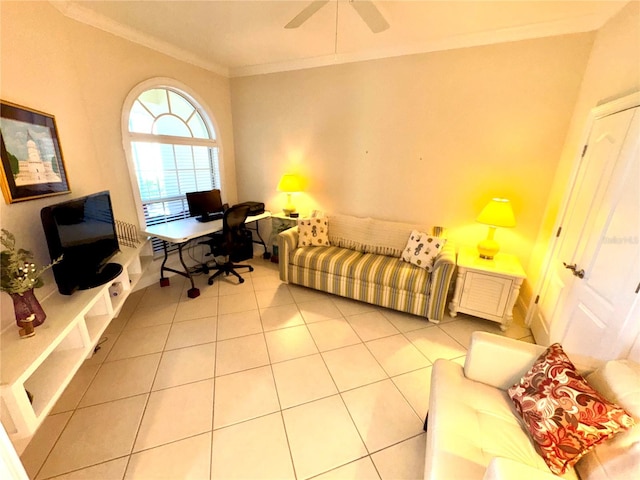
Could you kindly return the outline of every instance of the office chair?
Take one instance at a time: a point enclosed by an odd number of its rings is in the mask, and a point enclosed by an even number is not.
[[[231,259],[235,255],[239,252],[243,245],[243,237],[242,233],[249,210],[249,206],[245,205],[238,205],[229,208],[224,212],[222,232],[213,236],[206,242],[201,242],[210,245],[211,251],[208,255],[212,255],[215,257],[222,256],[226,257],[225,263],[215,265],[209,269],[217,271],[208,279],[208,284],[212,285],[216,277],[223,274],[227,275],[232,274],[239,279],[239,284],[245,281],[236,270],[240,268],[248,268],[250,272],[255,269],[250,265],[234,264]]]

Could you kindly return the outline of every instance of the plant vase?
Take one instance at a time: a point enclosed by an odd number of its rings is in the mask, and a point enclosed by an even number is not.
[[[36,327],[45,322],[46,315],[34,293],[33,288],[22,293],[11,293],[9,294],[13,302],[17,326],[22,327],[22,321],[26,319],[31,315],[35,315],[33,322],[33,326]]]

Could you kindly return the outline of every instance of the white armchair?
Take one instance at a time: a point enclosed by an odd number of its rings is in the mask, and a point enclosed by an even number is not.
[[[506,390],[521,379],[543,351],[544,347],[483,332],[474,332],[464,367],[449,360],[437,360],[433,366],[428,417],[424,480],[476,479],[481,480],[505,480],[509,479],[548,480],[561,478],[552,473],[536,451]],[[615,394],[609,389],[597,387],[600,393],[622,406],[638,420],[640,412],[628,399],[633,397],[637,403],[640,395],[640,368],[636,365],[631,368],[625,363],[623,367],[626,373],[621,376],[619,367],[606,369],[606,365],[595,373],[601,382],[614,383],[618,390]],[[639,473],[640,462],[635,453],[640,442],[637,425],[633,430],[623,434],[634,437],[625,439],[627,445],[633,444],[634,448],[622,448],[624,459],[616,463],[616,470],[626,476],[615,476],[600,465],[595,469],[589,465],[597,457],[596,452],[589,453],[577,465],[582,479],[628,478],[629,473]],[[575,470],[571,469],[562,478],[579,478]],[[588,468],[580,469],[582,463]],[[627,392],[621,394],[620,387]]]

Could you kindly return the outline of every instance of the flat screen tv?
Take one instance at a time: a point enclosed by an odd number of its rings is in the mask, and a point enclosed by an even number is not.
[[[112,280],[122,272],[122,265],[107,262],[120,250],[109,191],[104,191],[46,207],[41,210],[41,219],[51,259],[58,259],[62,254],[62,261],[52,268],[60,294],[71,295],[74,291],[87,289],[102,285]]]

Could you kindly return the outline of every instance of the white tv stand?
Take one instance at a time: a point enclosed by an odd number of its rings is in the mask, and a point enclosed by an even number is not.
[[[121,251],[110,262],[122,264],[123,272],[111,282],[88,290],[77,291],[70,296],[61,295],[56,291],[41,302],[47,317],[44,323],[37,328],[35,337],[24,339],[19,338],[18,328],[5,330],[0,337],[0,419],[18,452],[23,451],[34,433],[49,413],[83,362],[93,354],[94,349],[111,320],[118,315],[125,301],[152,260],[148,241],[135,248],[121,246]],[[114,297],[110,296],[109,287],[116,282],[122,282],[122,293]],[[28,399],[27,389],[33,396],[32,404]]]

